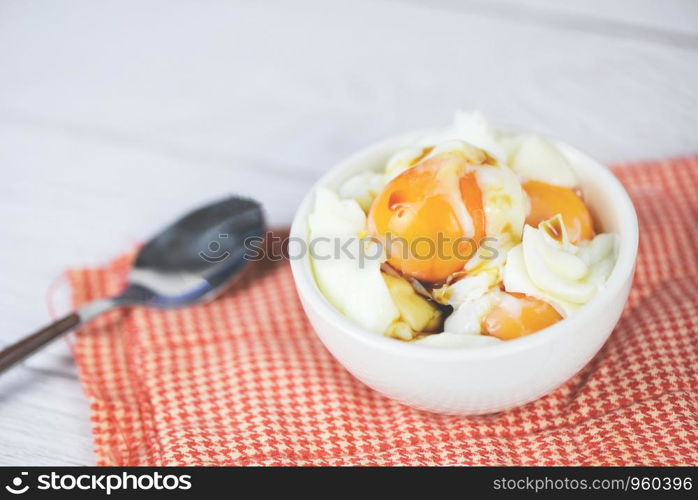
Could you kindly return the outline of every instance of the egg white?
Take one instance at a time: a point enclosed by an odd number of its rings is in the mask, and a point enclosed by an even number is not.
[[[393,302],[388,289],[381,275],[380,267],[386,256],[380,251],[380,258],[371,258],[359,259],[360,251],[371,257],[378,254],[378,243],[363,239],[366,228],[366,214],[355,200],[341,200],[335,192],[325,188],[317,189],[314,209],[309,218],[309,243],[313,245],[311,261],[317,284],[324,295],[335,308],[361,326],[375,333],[383,334],[392,322],[398,319],[399,311]],[[348,248],[354,258],[336,250],[337,246],[341,246],[350,241]]]
[[[562,227],[563,241],[557,241],[549,237],[544,229],[548,221],[542,221],[537,229],[526,225],[522,243],[509,251],[503,273],[505,291],[523,293],[543,300],[551,304],[565,317],[570,315],[593,297],[606,280],[612,269],[615,262],[615,235],[607,233],[596,235],[592,241],[576,245],[569,243],[562,218],[558,214],[558,226]]]

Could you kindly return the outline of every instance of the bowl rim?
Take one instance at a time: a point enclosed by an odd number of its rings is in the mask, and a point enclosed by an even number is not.
[[[604,189],[609,190],[616,210],[628,234],[625,238],[619,240],[616,263],[604,286],[592,299],[573,314],[558,323],[527,336],[499,343],[473,347],[443,347],[405,342],[378,334],[363,328],[335,309],[324,296],[317,285],[310,264],[310,257],[290,259],[291,268],[297,290],[306,307],[311,307],[325,321],[343,334],[367,346],[405,357],[438,360],[458,360],[485,359],[510,355],[545,345],[566,334],[571,334],[593,321],[606,306],[614,301],[633,277],[639,241],[639,230],[637,216],[634,206],[625,188],[607,167],[566,143],[545,137],[566,153],[574,155],[586,163],[586,168],[593,168],[603,181]],[[294,217],[289,236],[307,241],[307,220],[318,188],[325,186],[351,168],[357,173],[371,170],[367,159],[380,154],[388,155],[419,137],[434,131],[429,129],[410,132],[388,138],[363,148],[338,163],[317,180],[301,202]],[[355,167],[360,162],[365,163],[363,167]]]

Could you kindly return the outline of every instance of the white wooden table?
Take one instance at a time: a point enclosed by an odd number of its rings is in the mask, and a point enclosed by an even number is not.
[[[480,108],[497,123],[532,129],[565,139],[607,162],[660,157],[698,151],[698,3],[691,1],[528,0],[524,2],[458,0],[371,2],[271,2],[164,0],[145,2],[4,0],[0,5],[0,309],[2,346],[48,321],[47,289],[66,267],[101,263],[147,237],[153,230],[192,206],[231,192],[245,193],[264,202],[272,225],[288,224],[299,200],[317,176],[348,153],[382,137],[418,127],[446,124],[455,108]],[[0,464],[93,464],[87,400],[81,390],[66,342],[60,342],[0,378]]]

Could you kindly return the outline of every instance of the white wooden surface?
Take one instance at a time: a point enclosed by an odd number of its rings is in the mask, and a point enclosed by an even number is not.
[[[455,108],[479,108],[498,122],[559,136],[607,162],[658,157],[698,151],[698,3],[692,1],[608,0],[562,2],[551,0],[502,1],[444,0],[431,1],[275,2],[163,0],[146,2],[4,0],[0,4],[0,314],[2,346],[48,321],[47,288],[67,266],[97,264],[128,248],[189,207],[229,192],[245,193],[265,202],[271,224],[289,224],[294,208],[316,177],[348,153],[373,141],[412,128],[447,123]],[[93,464],[87,402],[82,393],[66,342],[60,342],[0,378],[0,464]]]

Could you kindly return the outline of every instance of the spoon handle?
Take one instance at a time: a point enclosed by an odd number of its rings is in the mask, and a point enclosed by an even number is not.
[[[38,331],[11,345],[0,351],[0,373],[22,360],[34,352],[59,336],[75,327],[81,323],[81,319],[79,313],[71,313]]]
[[[80,325],[87,323],[108,310],[119,307],[134,304],[133,292],[128,289],[121,294],[115,297],[99,299],[82,306],[79,310],[68,315],[0,351],[0,373],[22,360],[61,335]]]

